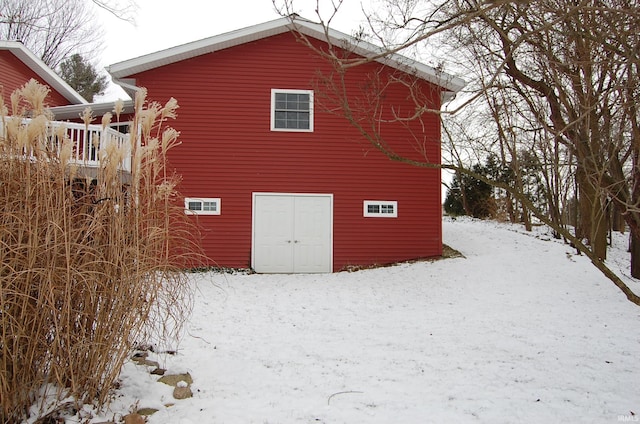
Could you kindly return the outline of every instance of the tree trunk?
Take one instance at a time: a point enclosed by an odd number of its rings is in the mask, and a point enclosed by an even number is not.
[[[606,259],[608,244],[607,235],[608,231],[608,217],[604,209],[599,196],[593,204],[593,217],[591,239],[592,248],[597,257],[602,260]]]
[[[612,204],[611,207],[612,208],[611,213],[612,214],[611,219],[611,225],[612,231],[623,233],[625,232],[625,221],[619,208],[616,204]]]
[[[631,258],[631,276],[634,278],[640,278],[640,239],[630,232],[631,244],[630,242]]]
[[[600,197],[598,188],[594,186],[587,176],[585,171],[579,169],[576,176],[578,182],[579,196],[579,231],[577,231],[578,237],[586,237],[592,250],[597,257],[602,260],[606,259],[607,243],[607,218]]]
[[[531,217],[528,208],[523,203],[522,208],[522,221],[525,227],[525,230],[529,232],[532,231],[532,226]]]

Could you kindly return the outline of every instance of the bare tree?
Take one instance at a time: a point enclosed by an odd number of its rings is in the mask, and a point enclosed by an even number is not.
[[[314,50],[333,64],[334,73],[317,78],[325,109],[344,116],[374,146],[392,159],[416,166],[447,168],[493,184],[507,192],[523,211],[530,212],[576,246],[634,303],[640,305],[640,298],[603,262],[606,255],[607,203],[612,202],[619,207],[636,240],[640,235],[640,175],[635,171],[638,158],[638,114],[635,106],[639,96],[638,65],[640,15],[639,6],[631,0],[537,0],[525,2],[481,2],[473,0],[385,0],[385,7],[367,15],[370,37],[383,47],[378,55],[365,58],[343,52],[346,46],[332,46],[326,51]],[[409,77],[399,77],[394,81],[369,81],[370,93],[359,98],[347,94],[344,76],[350,69],[397,52],[412,55],[417,47],[433,52],[433,41],[451,43],[467,72],[472,72],[474,83],[466,101],[444,110],[444,114],[458,112],[470,104],[488,111],[494,136],[478,145],[471,130],[471,153],[463,153],[455,143],[449,149],[458,160],[440,165],[437,160],[417,160],[399,154],[377,129],[384,92],[390,84],[403,84],[412,90],[416,113],[391,118],[404,122],[420,122],[431,114],[443,112],[424,101],[429,99]],[[544,180],[548,191],[544,209],[533,203],[524,189],[522,175],[511,185],[474,173],[465,157],[499,151],[518,174],[518,151],[532,151],[546,170]],[[580,212],[577,233],[571,234],[562,218],[562,209],[571,195],[578,198]],[[279,7],[295,23],[294,7],[290,0]],[[337,1],[329,18],[318,15],[319,23],[326,26],[341,6]],[[448,131],[448,118],[444,115],[445,137],[463,134]],[[417,146],[424,138],[418,124],[414,142]],[[313,43],[297,35],[313,49]]]
[[[612,202],[622,209],[634,236],[638,236],[638,201],[632,197],[631,182],[633,167],[627,166],[637,147],[631,134],[631,111],[626,96],[629,79],[636,77],[638,38],[636,28],[639,22],[638,5],[623,0],[604,2],[558,0],[521,3],[508,3],[459,28],[458,37],[479,52],[484,66],[494,65],[495,75],[500,77],[500,85],[493,83],[487,85],[487,90],[506,92],[525,106],[514,114],[531,120],[526,129],[538,127],[553,137],[556,156],[561,154],[575,161],[575,184],[579,207],[578,236],[587,238],[594,253],[601,259],[606,258],[607,202]]]
[[[132,20],[135,9],[135,4],[132,0],[122,4],[116,1],[91,0],[0,0],[0,39],[20,41],[37,55],[52,69],[56,69],[63,60],[74,54],[79,54],[88,59],[93,59],[96,53],[101,50],[103,35],[102,28],[95,14],[96,7],[100,7],[126,20]]]
[[[135,23],[135,14],[138,8],[137,3],[133,0],[92,0],[90,1],[100,8],[107,11],[117,18],[131,23]]]

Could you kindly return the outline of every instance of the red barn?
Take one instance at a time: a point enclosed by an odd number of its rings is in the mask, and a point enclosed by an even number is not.
[[[296,38],[290,20],[285,18],[186,44],[109,66],[113,79],[132,94],[136,87],[147,87],[149,99],[163,103],[172,97],[179,99],[179,117],[171,124],[179,131],[182,144],[169,153],[170,164],[182,178],[181,188],[187,213],[194,214],[202,230],[202,246],[211,261],[210,265],[253,269],[258,272],[328,272],[341,270],[353,265],[362,266],[438,256],[442,253],[440,170],[412,166],[390,160],[361,135],[341,114],[329,113],[319,74],[332,75],[331,64]],[[388,84],[392,81],[416,77],[430,108],[440,110],[442,99],[461,89],[464,81],[398,56],[391,56],[354,68],[346,73],[346,85],[352,98],[365,99],[374,83],[387,84],[378,90],[375,120],[387,146],[400,155],[433,163],[440,162],[440,117],[433,112],[417,127],[390,119],[397,114],[414,113],[416,108],[406,84]],[[375,54],[375,48],[336,31],[329,31],[331,44],[348,48],[360,58]],[[326,50],[327,40],[321,26],[296,18],[294,27],[317,48]]]

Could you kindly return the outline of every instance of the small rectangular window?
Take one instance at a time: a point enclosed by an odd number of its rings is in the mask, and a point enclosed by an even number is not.
[[[220,198],[185,198],[185,213],[191,214],[206,215],[220,215]]]
[[[363,217],[385,217],[394,218],[398,216],[397,201],[374,201],[364,200],[364,209]]]
[[[313,90],[288,90],[272,89],[271,94],[271,131],[284,131],[313,132]]]
[[[113,123],[113,122],[108,126],[111,128],[123,134],[129,134],[130,128],[132,124],[131,122],[117,122]]]

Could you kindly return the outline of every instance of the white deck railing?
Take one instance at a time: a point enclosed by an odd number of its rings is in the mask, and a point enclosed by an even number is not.
[[[73,142],[72,154],[69,162],[77,165],[81,167],[98,168],[100,164],[100,158],[99,154],[100,150],[105,148],[111,143],[115,143],[118,148],[125,148],[125,153],[121,165],[121,169],[127,172],[131,172],[131,150],[129,134],[124,134],[108,127],[104,128],[100,125],[90,124],[88,126],[82,123],[65,122],[57,121],[48,121],[48,144],[46,148],[47,151],[59,154],[62,147],[63,140],[59,140],[60,127],[64,127],[64,132],[68,138]],[[28,124],[31,119],[24,119],[22,124]],[[0,121],[0,135],[4,132]]]

